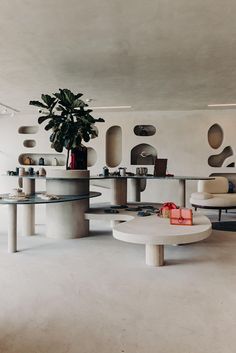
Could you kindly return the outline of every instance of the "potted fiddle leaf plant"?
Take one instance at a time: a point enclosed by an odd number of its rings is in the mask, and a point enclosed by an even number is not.
[[[87,169],[87,148],[82,143],[83,141],[87,143],[92,138],[97,136],[95,125],[96,122],[104,122],[104,119],[100,118],[97,119],[93,118],[91,114],[92,110],[88,108],[88,106],[81,98],[83,94],[79,92],[75,94],[68,89],[59,89],[59,91],[51,95],[47,94],[42,94],[41,97],[42,101],[30,101],[29,104],[40,108],[39,113],[41,114],[38,119],[39,124],[46,122],[45,130],[52,130],[50,137],[51,147],[61,154],[64,148],[67,150],[66,169]]]

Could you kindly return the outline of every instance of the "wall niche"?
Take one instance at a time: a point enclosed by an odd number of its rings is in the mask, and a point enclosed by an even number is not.
[[[24,147],[28,148],[32,148],[36,146],[36,141],[34,140],[28,139],[30,140],[24,140],[23,143]]]
[[[156,131],[156,130],[155,126],[151,125],[136,125],[134,128],[134,134],[138,136],[151,136],[155,135]]]
[[[155,148],[152,146],[148,144],[142,143],[143,144],[136,145],[131,151],[131,165],[154,165],[154,162],[157,156],[157,152]]]
[[[106,135],[106,165],[109,167],[116,167],[121,163],[122,157],[122,130],[120,126],[112,126],[107,130]]]
[[[21,134],[36,134],[38,132],[39,128],[38,126],[21,126],[20,128],[19,126],[18,133]]]
[[[25,166],[28,165],[32,165],[39,166],[39,159],[42,158],[44,159],[44,166],[50,166],[54,165],[61,166],[65,166],[66,162],[66,158],[64,154],[49,154],[41,153],[43,154],[37,153],[24,153],[19,156],[18,160],[20,164],[21,165]],[[29,164],[29,160],[31,161]]]
[[[224,136],[223,131],[223,130],[219,124],[216,123],[210,127],[208,131],[208,142],[210,146],[214,149],[216,149],[220,147],[223,141]]]
[[[87,163],[88,167],[90,167],[94,166],[97,161],[97,154],[95,150],[96,149],[94,149],[91,147],[87,147]]]
[[[222,167],[223,164],[225,160],[231,156],[233,156],[233,151],[231,147],[229,146],[228,146],[224,148],[222,152],[216,155],[211,155],[208,159],[208,165],[212,167]],[[229,165],[228,166],[229,168]]]

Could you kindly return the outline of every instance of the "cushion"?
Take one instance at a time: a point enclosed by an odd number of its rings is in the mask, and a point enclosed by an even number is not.
[[[228,179],[224,177],[215,177],[215,179],[209,180],[199,180],[198,183],[198,192],[204,192],[216,194],[218,193],[222,194],[223,193],[227,193],[228,191]]]
[[[212,198],[213,196],[212,194],[205,192],[194,192],[196,193],[192,193],[191,198],[192,198],[196,200],[203,200]]]

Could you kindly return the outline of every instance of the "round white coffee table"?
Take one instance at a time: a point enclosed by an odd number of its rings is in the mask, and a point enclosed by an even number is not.
[[[193,226],[170,225],[169,219],[161,218],[154,215],[146,217],[140,217],[134,216],[133,220],[116,225],[113,229],[113,235],[116,239],[130,243],[143,244],[145,245],[146,253],[146,264],[153,266],[164,266],[164,245],[170,245],[191,243],[200,241],[208,237],[211,233],[211,223],[209,219],[203,215],[195,212],[193,219]]]

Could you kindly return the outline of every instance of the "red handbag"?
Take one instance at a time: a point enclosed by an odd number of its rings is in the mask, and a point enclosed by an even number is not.
[[[178,209],[171,209],[170,212],[170,224],[175,225],[193,225],[193,214],[191,209],[184,208],[180,208]]]
[[[166,202],[168,203],[164,203],[160,210],[160,215],[164,218],[170,218],[170,211],[171,209],[175,209],[178,207],[172,202]]]

